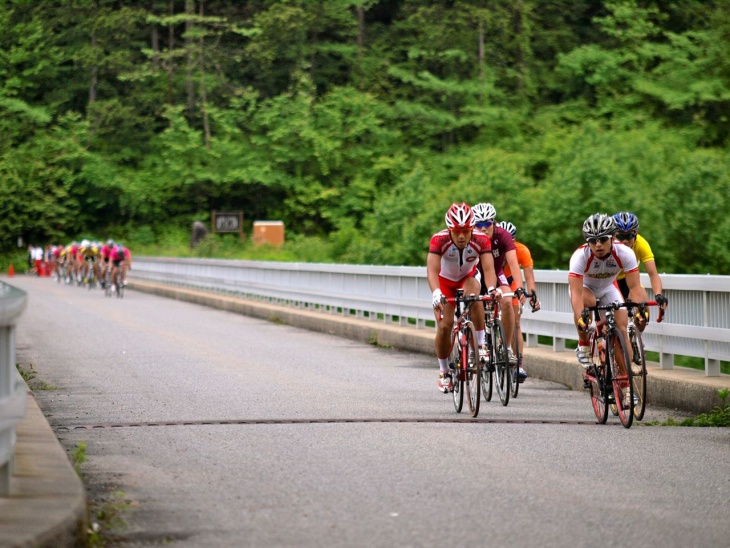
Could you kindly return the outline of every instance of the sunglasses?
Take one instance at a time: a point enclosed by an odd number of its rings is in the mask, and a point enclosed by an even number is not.
[[[455,235],[467,235],[472,232],[472,228],[457,228],[455,229],[450,229],[450,232]]]
[[[488,221],[484,222],[481,222],[476,224],[476,226],[479,230],[480,229],[488,228],[494,224],[494,222],[492,221]]]
[[[586,238],[586,240],[589,244],[604,243],[605,243],[610,240],[611,236],[602,236],[600,237],[592,237]]]
[[[632,239],[636,237],[636,233],[618,233],[617,232],[616,237],[619,241],[623,241]]]

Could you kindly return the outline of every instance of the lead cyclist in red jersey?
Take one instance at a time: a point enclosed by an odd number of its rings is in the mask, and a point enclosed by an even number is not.
[[[481,266],[491,293],[496,294],[495,286],[497,282],[489,238],[482,234],[474,231],[475,221],[472,209],[465,203],[458,204],[454,203],[445,214],[446,229],[436,233],[431,237],[427,259],[427,278],[432,294],[432,304],[437,327],[435,339],[435,349],[440,371],[437,385],[439,390],[446,393],[453,389],[453,385],[448,360],[455,309],[454,304],[445,301],[446,298],[454,298],[458,289],[463,289],[466,295],[480,295],[481,277],[477,264]],[[480,358],[485,354],[485,322],[484,309],[481,302],[475,302],[470,309],[472,320],[475,326]]]

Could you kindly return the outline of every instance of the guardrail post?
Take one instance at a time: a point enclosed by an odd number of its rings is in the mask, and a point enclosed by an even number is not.
[[[0,497],[8,497],[10,490],[10,481],[13,471],[13,465],[16,439],[15,426],[22,418],[25,412],[25,404],[26,392],[25,384],[16,369],[15,362],[15,321],[25,307],[27,299],[26,293],[0,282]]]

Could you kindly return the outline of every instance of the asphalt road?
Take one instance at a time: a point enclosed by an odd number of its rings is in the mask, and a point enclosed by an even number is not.
[[[118,537],[125,546],[164,543],[175,546],[593,546],[597,544],[638,546],[727,546],[730,541],[730,430],[637,425],[626,431],[613,416],[605,426],[594,424],[588,396],[553,383],[529,378],[509,407],[484,402],[477,422],[454,412],[450,397],[436,391],[436,364],[432,357],[385,349],[128,290],[123,300],[105,298],[101,292],[57,285],[48,279],[17,277],[11,283],[29,292],[29,304],[17,327],[18,363],[37,372],[35,396],[66,450],[72,451],[80,441],[87,444],[84,477],[92,501],[112,500],[116,490],[131,504]],[[678,413],[654,407],[646,420],[663,420]]]

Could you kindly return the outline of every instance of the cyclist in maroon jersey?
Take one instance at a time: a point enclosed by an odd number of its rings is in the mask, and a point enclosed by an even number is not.
[[[512,290],[504,272],[504,267],[507,263],[512,271],[519,272],[519,267],[515,243],[510,232],[496,225],[496,211],[492,203],[479,203],[473,209],[475,216],[477,230],[489,237],[491,244],[491,248],[494,259],[494,267],[498,281],[497,285],[501,293],[507,293]],[[515,316],[511,298],[500,298],[501,320],[504,327],[507,350],[510,363],[517,364],[517,358],[512,349],[512,344],[514,332]],[[525,293],[521,276],[514,278],[515,286],[514,294],[523,305],[525,301]],[[482,283],[482,293],[486,291],[486,286]]]
[[[446,229],[431,236],[427,261],[427,278],[432,294],[432,303],[437,326],[435,341],[435,348],[440,370],[437,386],[444,394],[454,389],[448,361],[455,309],[454,304],[444,300],[455,297],[457,289],[463,289],[466,295],[479,295],[482,275],[476,265],[480,265],[491,293],[495,292],[496,277],[489,239],[485,236],[473,230],[475,224],[474,215],[470,207],[465,203],[458,204],[453,203],[445,215]],[[484,310],[481,302],[471,304],[471,316],[475,326],[480,358],[486,356]]]

